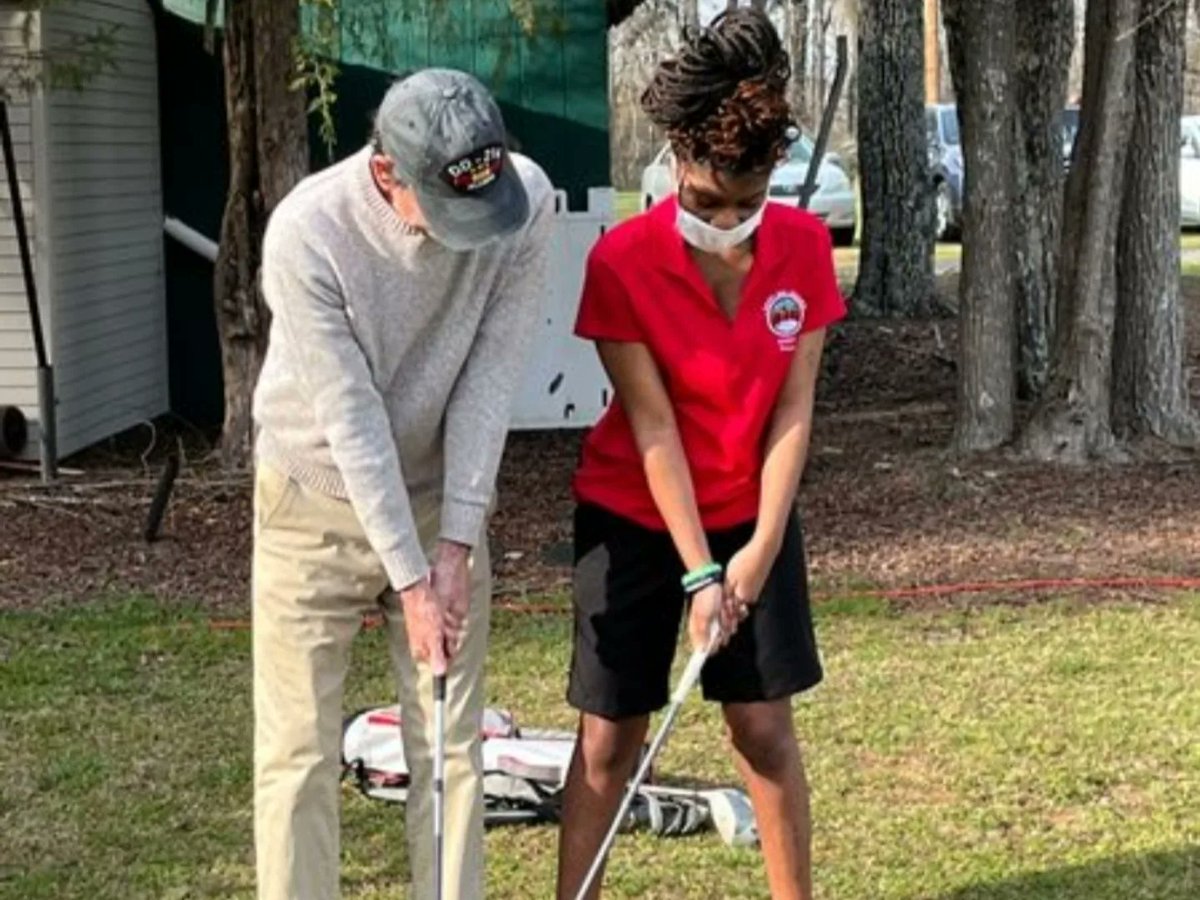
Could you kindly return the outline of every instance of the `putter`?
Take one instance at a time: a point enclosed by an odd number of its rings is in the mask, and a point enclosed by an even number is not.
[[[662,723],[632,780],[629,784],[617,812],[585,878],[576,895],[576,900],[584,900],[605,862],[608,854],[636,796],[641,784],[645,779],[656,756],[665,743],[686,697],[699,679],[704,664],[714,649],[720,636],[720,623],[714,618],[711,624],[706,647],[694,650],[674,692]]]
[[[433,781],[434,803],[434,884],[436,900],[443,900],[444,858],[445,772],[445,726],[446,674],[434,675],[434,688],[435,710],[434,714],[435,744]]]

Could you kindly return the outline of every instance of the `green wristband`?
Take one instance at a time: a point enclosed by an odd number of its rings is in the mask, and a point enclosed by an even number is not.
[[[710,587],[717,586],[722,584],[722,579],[720,574],[715,574],[711,576],[691,582],[684,590],[685,596],[689,598]]]
[[[691,589],[694,584],[719,576],[723,573],[723,567],[718,563],[713,562],[701,566],[685,574],[682,579],[682,585],[686,591]]]

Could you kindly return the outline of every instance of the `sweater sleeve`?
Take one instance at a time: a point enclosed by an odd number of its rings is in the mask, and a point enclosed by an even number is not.
[[[545,292],[545,273],[553,211],[553,196],[543,174],[543,191],[530,191],[534,205],[531,220],[505,274],[489,298],[467,360],[453,388],[446,415],[445,454],[445,485],[440,534],[442,538],[473,547],[482,531],[510,421],[511,406],[526,358],[526,351]]]
[[[263,240],[262,289],[288,351],[297,361],[298,378],[311,403],[318,427],[323,432],[351,503],[371,545],[383,563],[393,589],[404,589],[426,576],[429,567],[417,531],[388,414],[365,355],[354,334],[339,278],[328,256],[277,215]]]

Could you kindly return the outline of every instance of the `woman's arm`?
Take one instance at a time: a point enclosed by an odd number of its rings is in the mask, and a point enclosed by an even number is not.
[[[726,575],[726,590],[737,604],[753,603],[757,600],[779,552],[805,464],[810,440],[816,382],[825,338],[825,329],[818,329],[801,336],[785,383],[777,400],[765,443],[758,518],[754,534],[749,544],[731,559]]]
[[[630,422],[641,457],[651,494],[664,521],[687,572],[713,561],[701,520],[689,466],[676,423],[673,407],[657,366],[647,347],[639,342],[597,341],[597,347],[602,363]],[[707,646],[711,620],[717,616],[724,637],[732,634],[735,626],[732,609],[725,606],[723,588],[719,584],[696,593],[688,626],[693,647]]]
[[[781,545],[788,520],[791,514],[809,449],[816,386],[825,338],[825,330],[821,329],[801,335],[786,382],[777,401],[765,445],[758,521],[754,538],[770,550],[773,557]]]
[[[702,526],[689,467],[677,427],[673,407],[655,361],[643,343],[599,341],[597,345],[601,360],[632,427],[652,496],[665,522],[686,570],[692,570],[712,561],[706,535]]]

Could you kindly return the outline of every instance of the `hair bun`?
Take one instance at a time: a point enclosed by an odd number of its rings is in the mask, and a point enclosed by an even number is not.
[[[784,91],[790,76],[790,60],[770,19],[761,11],[752,8],[731,10],[717,17],[708,28],[686,28],[682,47],[676,56],[661,63],[642,97],[642,107],[652,121],[665,129],[675,151],[680,157],[704,161],[720,169],[732,171],[757,171],[775,165],[786,146],[786,131],[793,122]]]
[[[677,128],[696,124],[711,115],[747,81],[762,81],[767,88],[783,92],[790,77],[790,59],[774,27],[765,13],[753,8],[739,8],[721,13],[708,27],[686,27],[683,34],[683,45],[676,57],[662,63],[642,97],[643,108],[654,122],[664,128]]]
[[[707,29],[699,29],[698,41],[706,39],[711,43],[713,63],[724,68],[734,86],[743,81],[751,79],[762,79],[770,85],[782,88],[790,78],[790,61],[777,32],[765,13],[753,8],[737,8],[720,14]]]

